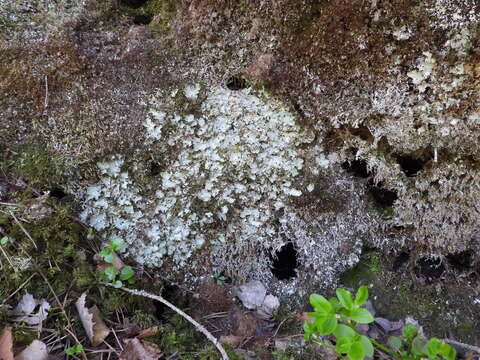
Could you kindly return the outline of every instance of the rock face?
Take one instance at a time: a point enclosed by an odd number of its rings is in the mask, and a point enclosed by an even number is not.
[[[82,218],[107,238],[120,235],[129,243],[124,252],[147,266],[170,268],[170,275],[189,277],[223,271],[236,278],[254,278],[270,282],[272,257],[288,242],[296,250],[297,276],[283,287],[284,292],[309,291],[308,286],[333,286],[339,273],[355,264],[364,245],[386,249],[407,247],[421,253],[443,255],[479,248],[479,90],[480,68],[478,55],[480,11],[477,1],[440,0],[385,2],[357,0],[247,1],[237,4],[214,0],[179,1],[149,0],[128,8],[128,2],[61,2],[52,10],[38,1],[23,5],[9,0],[0,12],[2,22],[0,69],[0,148],[10,154],[26,153],[25,146],[41,147],[55,163],[55,177],[27,178],[47,189],[62,179],[83,210]]]

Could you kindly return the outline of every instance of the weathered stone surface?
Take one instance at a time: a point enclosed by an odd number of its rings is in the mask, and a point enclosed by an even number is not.
[[[8,25],[1,34],[0,81],[0,149],[16,158],[23,146],[42,146],[55,162],[55,179],[61,177],[84,211],[82,218],[106,237],[123,236],[128,243],[127,253],[145,265],[169,268],[169,276],[184,276],[194,281],[196,275],[224,272],[234,277],[271,281],[271,255],[286,243],[293,243],[298,253],[298,277],[288,282],[270,282],[286,293],[335,284],[339,273],[355,264],[364,245],[386,248],[412,247],[418,252],[444,254],[479,248],[479,97],[479,11],[477,2],[440,0],[389,2],[355,0],[305,1],[246,1],[239,4],[213,0],[180,1],[150,0],[147,6],[153,17],[151,26],[136,26],[128,18],[135,10],[118,7],[114,2],[63,2],[47,9],[41,1],[22,5],[6,0],[7,10],[0,11],[0,21]],[[254,88],[233,90],[226,86],[232,77],[250,81]],[[53,180],[39,173],[34,183],[46,190]]]

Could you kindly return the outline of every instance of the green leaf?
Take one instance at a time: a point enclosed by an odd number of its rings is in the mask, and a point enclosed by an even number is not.
[[[342,306],[339,301],[336,297],[333,297],[328,300],[332,306],[334,312],[337,312]]]
[[[93,228],[89,227],[86,232],[88,233],[86,234],[92,234],[93,232]]]
[[[310,297],[310,302],[313,307],[314,307],[315,311],[316,312],[322,314],[322,313],[329,314],[333,312],[333,308],[329,301],[324,297],[320,295],[316,294],[311,294]]]
[[[76,351],[74,347],[70,347],[66,349],[66,354],[72,356],[76,354]]]
[[[426,345],[426,352],[430,359],[431,358],[432,359],[436,357],[440,349],[440,347],[442,343],[439,339],[435,338],[433,338],[429,340]]]
[[[349,352],[353,342],[351,338],[340,338],[336,343],[336,350],[341,354],[345,354]]]
[[[116,272],[117,272],[115,267],[114,266],[110,266],[106,268],[105,267],[104,273],[109,281],[113,281],[114,280],[116,276]]]
[[[104,261],[109,263],[114,264],[115,262],[115,256],[113,252],[110,252],[108,255],[104,256]]]
[[[362,308],[355,308],[351,310],[350,315],[351,318],[358,323],[362,324],[366,324],[370,323],[374,321],[374,319],[370,312],[366,309]]]
[[[340,289],[340,288],[336,290],[337,297],[342,305],[342,306],[349,310],[353,308],[352,294],[348,291],[344,289]]]
[[[412,342],[411,348],[413,355],[418,356],[420,356],[424,354],[424,341],[419,337],[421,336],[418,336],[414,338]]]
[[[392,336],[388,338],[388,345],[389,345],[396,350],[400,350],[402,347],[402,342],[401,338]]]
[[[365,357],[365,349],[363,344],[361,341],[357,341],[353,343],[352,344],[347,354],[350,359],[353,360],[363,360]]]
[[[114,282],[113,286],[116,288],[121,288],[123,285],[122,281],[118,280]]]
[[[445,343],[442,343],[439,350],[439,354],[440,354],[447,360],[455,360],[457,355],[456,350],[451,346]]]
[[[303,328],[305,332],[305,339],[308,341],[315,330],[315,328],[314,324],[308,321],[307,321],[303,323]]]
[[[365,355],[369,357],[373,357],[374,349],[372,344],[370,340],[367,336],[362,335],[360,338],[360,342],[363,344],[365,352]]]
[[[114,238],[116,239],[112,239],[109,243],[110,248],[114,251],[119,251],[122,247],[124,243],[124,240],[119,238]]]
[[[8,242],[8,236],[5,236],[1,238],[0,241],[0,245],[6,245]]]
[[[322,321],[318,318],[315,322],[318,332],[322,335],[328,335],[335,331],[335,327],[336,328],[338,323],[336,318],[334,314],[333,314]],[[319,322],[317,325],[317,321]]]
[[[354,302],[355,305],[360,306],[364,305],[368,299],[368,287],[366,286],[361,286],[357,291]]]
[[[411,323],[407,323],[404,327],[402,331],[403,336],[406,338],[407,342],[411,342],[417,334],[418,333],[418,329],[414,327]]]
[[[120,279],[123,280],[128,280],[134,277],[134,271],[132,267],[130,266],[125,266],[122,270],[120,274]]]
[[[334,332],[334,334],[337,339],[344,338],[353,338],[357,334],[353,329],[348,326],[341,324],[339,324],[336,328]]]

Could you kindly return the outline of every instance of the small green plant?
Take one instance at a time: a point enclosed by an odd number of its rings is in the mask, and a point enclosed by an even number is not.
[[[100,280],[112,283],[114,287],[119,288],[123,286],[123,281],[127,281],[129,284],[133,284],[135,281],[133,268],[130,266],[126,266],[119,272],[115,266],[116,252],[120,250],[125,242],[121,239],[117,238],[110,241],[107,247],[101,250],[100,255],[105,262],[112,264],[101,271],[100,276]]]
[[[313,320],[304,322],[305,340],[312,340],[331,349],[342,358],[353,360],[362,360],[366,357],[373,357],[374,346],[397,359],[408,360],[417,360],[424,359],[437,360],[441,359],[454,360],[457,352],[449,345],[435,338],[428,340],[424,339],[413,325],[407,324],[403,330],[403,339],[399,337],[390,337],[388,343],[391,348],[385,346],[359,332],[357,325],[370,323],[374,321],[372,314],[366,309],[362,307],[368,299],[368,290],[367,286],[361,286],[353,299],[352,293],[343,289],[336,289],[336,296],[328,300],[321,295],[315,294],[310,295],[310,302],[315,311],[308,314]],[[333,335],[335,339],[335,346],[330,345],[323,341],[322,336]]]
[[[83,346],[80,344],[75,345],[77,346],[70,347],[66,349],[66,354],[72,356],[81,354],[83,351]]]
[[[2,246],[7,244],[8,242],[8,238],[9,237],[5,236],[1,238],[0,239],[0,245]]]
[[[226,278],[225,276],[219,273],[220,274],[216,274],[212,275],[213,278],[216,284],[216,285],[221,286],[225,284]]]

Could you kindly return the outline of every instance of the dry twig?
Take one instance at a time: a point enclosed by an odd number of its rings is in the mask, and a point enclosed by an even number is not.
[[[200,324],[187,314],[165,299],[159,295],[155,295],[142,290],[131,289],[123,287],[122,286],[121,290],[134,295],[141,296],[155,300],[160,302],[168,307],[180,315],[188,321],[195,326],[195,328],[206,336],[208,340],[212,342],[215,346],[222,356],[223,360],[230,360],[225,350],[218,340],[202,325]],[[102,283],[107,286],[113,287],[113,285],[108,283]]]

